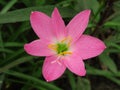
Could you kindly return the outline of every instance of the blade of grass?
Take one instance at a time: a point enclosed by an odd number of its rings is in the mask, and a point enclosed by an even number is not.
[[[43,81],[34,77],[21,73],[13,71],[9,71],[11,70],[3,72],[9,75],[15,76],[26,80],[30,80],[36,83],[37,83],[48,90],[63,90],[58,87],[54,85]]]
[[[17,22],[28,21],[29,19],[30,13],[33,11],[40,11],[45,13],[49,15],[50,15],[53,10],[55,6],[53,5],[48,5],[46,6],[42,7],[44,6],[32,7],[31,7],[23,9],[21,9],[13,11],[8,12],[4,14],[0,14],[0,24],[7,23],[12,23]],[[71,17],[73,17],[76,13],[77,12],[73,9],[68,7],[69,8],[65,7],[62,7],[64,8],[59,7],[59,10],[63,18],[68,17],[66,18]]]
[[[0,74],[0,90],[1,90],[4,78],[4,74]]]
[[[13,53],[13,51],[9,49],[4,48],[6,49],[0,48],[0,52],[5,53],[3,54],[10,53],[8,54]],[[4,57],[5,57],[5,56],[4,55]]]
[[[28,56],[20,58],[19,59],[12,62],[8,64],[3,67],[0,68],[0,72],[3,72],[13,67],[15,67],[15,66],[28,61],[33,59],[33,57],[31,56]]]
[[[111,72],[115,73],[119,70],[117,70],[117,66],[112,58],[110,57],[108,52],[103,52],[99,57],[101,63],[108,68]]]
[[[115,22],[109,21],[103,24],[105,25],[102,26],[111,27],[116,26],[120,26],[120,22]]]
[[[88,79],[79,77],[77,79],[77,89],[75,90],[91,90],[90,81]]]
[[[8,56],[7,56],[6,60],[5,60],[2,62],[0,64],[3,65],[7,62],[8,62],[13,59],[14,59],[18,56],[20,55],[24,52],[23,48],[21,49],[20,49],[16,52],[14,52]],[[14,54],[13,55],[13,53],[14,53]]]
[[[70,72],[68,70],[67,74],[69,79],[69,82],[71,86],[72,90],[76,90],[76,84],[74,75]]]
[[[0,29],[0,45],[3,52],[2,53],[4,61],[6,57],[6,55],[4,51],[5,50],[3,41],[2,36],[2,32]],[[1,25],[0,28],[1,29]]]
[[[18,0],[12,0],[10,1],[9,1],[7,5],[2,9],[0,13],[3,14],[7,12],[17,1]]]
[[[4,45],[4,47],[23,47],[24,44],[20,42],[6,42]]]
[[[48,90],[40,86],[33,83],[27,83],[23,81],[18,80],[14,79],[16,80],[12,79],[7,79],[8,81],[16,83],[23,84],[28,88],[28,87],[32,87],[37,89],[40,90]],[[22,87],[22,89],[21,90],[26,90],[26,88]],[[24,88],[25,89],[23,89],[23,88]]]
[[[115,77],[113,77],[105,76],[105,77],[119,85],[120,85],[120,79],[119,79]]]
[[[14,40],[18,39],[19,36],[23,34],[22,33],[26,32],[25,31],[30,29],[31,27],[29,22],[23,22],[19,28],[18,27],[17,31],[13,31],[16,33],[14,35],[14,32],[8,40],[9,41],[16,41]]]
[[[102,76],[105,77],[119,85],[120,85],[120,80],[115,77],[120,77],[120,72],[118,71],[117,73],[113,73],[109,71],[105,70],[99,70],[89,66],[86,66],[90,68],[87,69],[87,74],[94,75]]]
[[[109,76],[113,77],[111,76],[120,77],[120,72],[118,71],[115,73],[113,73],[107,70],[102,70],[94,68],[90,66],[86,65],[87,69],[87,74],[94,75],[105,76]]]

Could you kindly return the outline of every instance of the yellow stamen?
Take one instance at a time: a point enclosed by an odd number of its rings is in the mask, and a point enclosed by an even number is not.
[[[68,38],[64,38],[61,42],[62,43],[64,43],[67,39]]]
[[[58,55],[62,55],[71,54],[73,53],[69,51],[65,51],[63,52],[62,52]]]
[[[72,41],[72,38],[69,36],[65,38],[60,42],[63,43],[67,43],[68,48],[69,47]]]
[[[53,44],[49,44],[48,47],[49,48],[55,51],[57,50],[57,45]]]
[[[72,39],[70,38],[68,43],[67,46],[69,47],[72,41]]]

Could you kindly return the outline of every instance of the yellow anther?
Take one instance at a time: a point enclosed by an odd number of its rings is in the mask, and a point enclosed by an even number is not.
[[[49,48],[55,51],[57,50],[57,45],[53,44],[49,44],[48,47]]]
[[[67,45],[69,46],[67,47],[69,47],[72,41],[72,39],[70,39]]]
[[[68,38],[64,38],[61,42],[62,43],[64,43],[67,39]]]
[[[67,43],[67,46],[71,46],[70,45],[72,41],[72,38],[69,36],[65,38],[60,42],[63,43]]]
[[[65,52],[61,52],[60,55],[72,54],[72,52],[68,51],[63,51]]]

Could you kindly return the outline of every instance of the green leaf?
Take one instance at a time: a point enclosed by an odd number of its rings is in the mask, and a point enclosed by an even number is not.
[[[120,37],[116,38],[116,39],[115,41],[115,37],[111,37],[111,40],[110,41],[108,40],[105,41],[107,48],[112,47],[116,48],[116,49],[120,50],[120,46],[116,43],[119,43],[120,41],[119,42]],[[117,34],[116,33],[116,35],[117,35]],[[114,41],[113,42],[113,40],[114,40]]]
[[[120,43],[120,31],[119,31],[113,36],[114,35],[110,36],[109,37],[109,38],[105,40],[105,45],[106,43],[107,47],[112,47],[110,46],[114,47],[117,47],[118,50],[119,46],[118,44],[117,46],[114,44]]]
[[[4,14],[0,14],[0,24],[7,23],[12,23],[17,22],[28,21],[30,16],[30,13],[33,11],[40,11],[45,13],[49,15],[51,15],[51,13],[53,10],[55,6],[51,5],[47,6],[43,6],[45,7],[41,6],[35,7],[31,7],[23,9],[21,9],[13,11],[8,12]],[[59,10],[63,18],[73,17],[76,13],[75,10],[74,10],[71,8],[66,8],[68,7],[62,8],[60,6]]]
[[[35,3],[37,6],[45,4],[45,0],[41,0],[41,1],[39,0],[35,0]]]
[[[39,6],[45,4],[45,0],[30,0],[32,1],[28,0],[19,0],[26,5],[28,7],[35,6]]]
[[[91,90],[91,88],[90,81],[88,79],[84,78],[78,77],[77,88],[76,90]]]
[[[76,3],[75,8],[78,12],[79,11],[86,9],[91,9],[95,14],[99,8],[100,5],[99,4],[97,0],[87,0],[89,1],[81,0],[76,0]]]
[[[6,57],[6,60],[5,60],[0,63],[0,65],[4,65],[6,63],[12,62],[10,61],[16,59],[16,57],[20,56],[24,51],[23,48],[19,50],[16,52],[11,53],[13,54],[8,54],[10,55]],[[8,52],[8,51],[7,50],[7,52]]]
[[[24,44],[19,42],[6,42],[4,45],[4,47],[23,47]]]
[[[24,22],[20,26],[16,31],[13,29],[13,32],[14,32],[10,37],[8,40],[9,41],[12,42],[12,41],[15,41],[18,40],[19,37],[21,37],[23,35],[23,33],[25,33],[25,31],[29,30],[31,28],[31,26],[30,24],[29,21]],[[16,33],[14,34],[14,33]]]
[[[105,76],[116,77],[120,77],[120,71],[115,72],[117,73],[112,73],[111,71],[105,70],[101,70],[90,66],[86,64],[87,70],[87,74],[94,75]]]
[[[95,18],[91,18],[96,22],[98,22],[100,18],[100,13],[103,7],[102,3],[101,6],[97,0],[86,0],[88,1],[84,0],[75,0],[75,10],[77,11],[81,11],[86,9],[90,9],[92,12],[92,16],[90,16]]]
[[[120,26],[120,9],[119,11],[120,7],[120,1],[118,1],[114,3],[113,6],[114,12],[115,13],[111,14],[112,15],[108,17],[105,24],[103,25],[108,26]]]
[[[6,49],[0,48],[0,52],[5,53],[3,54],[8,53],[10,54],[11,52],[13,55],[13,51],[9,49],[4,48]]]
[[[104,65],[113,72],[116,73],[117,71],[117,67],[114,61],[112,60],[107,52],[105,52],[103,53],[99,56],[100,61],[104,64],[102,65]]]
[[[3,14],[7,12],[17,1],[18,0],[12,0],[10,1],[9,1],[7,5],[2,9],[0,13]]]
[[[69,71],[67,72],[69,80],[72,90],[76,90],[76,84],[74,75],[70,72]]]
[[[117,11],[109,17],[110,20],[116,22],[120,21],[120,11]]]
[[[4,78],[5,74],[1,73],[3,74],[0,74],[0,90],[1,90]]]
[[[114,1],[113,7],[116,12],[118,12],[120,8],[120,1],[119,0],[115,2]]]
[[[2,67],[0,67],[0,72],[3,72],[7,70],[20,64],[28,61],[33,59],[33,57],[32,56],[29,56],[20,58],[19,59],[12,62]]]
[[[107,21],[109,22],[104,23],[104,26],[110,27],[110,26],[114,27],[112,26],[120,26],[120,22],[111,21]]]
[[[54,85],[43,81],[30,75],[28,75],[21,73],[13,71],[9,71],[11,70],[3,72],[9,75],[15,76],[25,80],[29,80],[35,83],[39,84],[39,86],[41,86],[47,89],[48,90],[63,90],[58,87]]]
[[[3,39],[3,34],[1,30],[0,30],[0,52],[2,52],[2,54],[1,54],[3,57],[4,60],[6,57],[6,53],[5,52],[9,53],[13,52],[11,50],[5,49]],[[1,24],[0,29],[1,29],[1,25],[2,26]]]
[[[88,65],[86,65],[87,69],[87,74],[92,75],[104,76],[105,77],[119,85],[120,85],[120,80],[115,77],[120,77],[120,72],[119,71],[115,73],[113,73],[107,70],[100,70],[95,68]]]
[[[106,76],[108,77],[105,78],[107,78],[119,85],[120,85],[120,79],[119,79],[115,77]]]

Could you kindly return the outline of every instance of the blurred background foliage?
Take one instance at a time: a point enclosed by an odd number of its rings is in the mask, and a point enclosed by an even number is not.
[[[120,90],[120,27],[120,0],[0,0],[0,89],[3,90],[107,90]],[[85,61],[87,73],[88,74],[84,77],[79,77],[73,74],[67,70],[62,77],[55,81],[48,83],[45,81],[42,75],[41,70],[44,59],[44,57],[36,57],[30,56],[23,51],[23,46],[24,44],[32,41],[33,40],[38,38],[33,31],[30,24],[29,18],[31,11],[40,11],[50,15],[54,7],[58,7],[61,14],[66,24],[72,19],[74,15],[85,9],[91,9],[92,13],[90,19],[89,24],[85,32],[85,33],[99,38],[104,41],[107,47],[107,48],[100,56],[93,58],[90,60]]]

